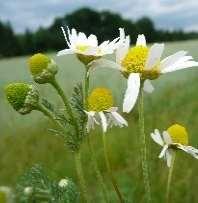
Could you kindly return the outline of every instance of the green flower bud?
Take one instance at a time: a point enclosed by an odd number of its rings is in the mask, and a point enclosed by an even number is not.
[[[5,89],[5,91],[7,99],[14,109],[21,114],[27,114],[31,112],[32,110],[37,109],[39,100],[39,94],[37,90],[31,85],[23,83],[11,83],[13,84],[9,84]]]
[[[58,67],[56,63],[51,59],[47,56],[43,54],[39,53],[34,55],[29,59],[29,65],[30,71],[33,77],[34,81],[40,84],[49,83],[53,80],[55,76],[58,71]]]

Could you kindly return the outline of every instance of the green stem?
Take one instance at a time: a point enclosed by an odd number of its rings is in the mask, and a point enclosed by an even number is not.
[[[89,73],[87,70],[85,73],[85,77],[84,81],[85,79],[84,90],[84,105],[87,110],[88,107],[88,102],[87,101],[89,89]]]
[[[124,203],[124,200],[118,187],[115,179],[113,175],[109,159],[107,145],[106,136],[104,132],[102,136],[103,139],[104,153],[106,165],[108,172],[109,175],[113,186],[116,193],[119,199],[119,201],[120,203]]]
[[[66,110],[70,117],[75,127],[76,133],[78,136],[78,125],[75,118],[74,117],[72,110],[72,109],[66,96],[64,92],[56,80],[55,78],[51,83],[51,85],[55,88],[57,92],[60,96],[62,99],[65,106]]]
[[[147,152],[146,139],[144,125],[144,109],[143,92],[143,86],[142,84],[140,89],[139,104],[139,127],[141,143],[142,143],[141,150],[142,164],[143,178],[146,194],[147,202],[151,202],[151,191],[149,177],[149,171],[147,157]]]
[[[104,182],[102,175],[98,167],[97,161],[94,149],[93,148],[89,135],[88,134],[87,140],[88,138],[88,142],[89,150],[91,155],[91,159],[96,175],[97,178],[100,185],[101,185],[104,198],[105,202],[109,203],[107,202],[109,202],[108,199],[107,190],[105,185]]]
[[[57,121],[53,114],[46,109],[41,105],[38,105],[36,110],[40,111],[41,112],[46,116],[52,121],[59,127],[63,130],[65,130],[61,124]]]
[[[85,181],[82,167],[81,160],[81,156],[80,151],[76,151],[78,152],[75,152],[75,162],[76,166],[77,174],[79,181],[79,182],[81,189],[84,202],[90,202],[89,199],[87,192],[86,182]]]
[[[169,203],[170,189],[172,178],[174,166],[176,156],[176,152],[173,152],[171,163],[171,164],[168,175],[168,179],[166,193],[166,203]]]
[[[87,136],[89,151],[90,151],[92,164],[93,164],[97,179],[100,184],[102,188],[104,198],[107,203],[108,201],[107,191],[103,180],[103,179],[102,175],[98,167],[97,161],[94,149],[93,150],[92,144],[90,140],[89,132],[88,134],[87,132]],[[90,81],[88,69],[87,67],[86,69],[84,81],[84,105],[85,109],[88,109],[88,101],[87,101],[89,89],[89,79]],[[86,123],[84,124],[86,125]],[[84,127],[86,128],[86,126]]]

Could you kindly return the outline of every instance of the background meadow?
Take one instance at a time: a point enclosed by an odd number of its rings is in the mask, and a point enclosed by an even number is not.
[[[30,115],[22,116],[15,112],[8,103],[5,98],[4,91],[4,86],[11,82],[17,81],[32,82],[27,65],[28,56],[0,60],[0,185],[15,186],[18,176],[35,163],[40,163],[52,177],[59,179],[65,177],[71,177],[76,183],[77,181],[72,153],[64,147],[63,140],[51,133],[48,129],[54,127],[51,123],[38,112],[32,112]],[[198,68],[194,68],[177,72],[162,76],[157,80],[153,82],[156,91],[149,95],[145,95],[145,123],[149,153],[150,176],[152,185],[152,190],[153,202],[157,203],[162,202],[164,197],[168,170],[164,161],[157,158],[161,148],[150,139],[150,133],[155,128],[163,130],[176,122],[185,126],[189,132],[190,140],[190,144],[195,147],[198,147],[198,82],[197,78],[198,72]],[[129,122],[129,127],[121,129],[115,127],[107,132],[108,140],[112,165],[115,176],[122,191],[131,202],[144,202],[144,189],[141,175],[139,135],[137,130],[138,126],[138,120],[137,107],[128,115],[124,115]],[[172,184],[171,193],[171,200],[175,203],[194,203],[198,202],[197,188],[198,188],[198,161],[181,152],[177,157]],[[69,56],[57,57],[55,53],[48,53],[49,56],[56,60],[59,67],[59,71],[57,78],[66,92],[70,97],[73,85],[83,79],[84,68],[74,56]],[[91,78],[91,88],[96,87],[108,87],[112,89],[115,101],[115,105],[119,106],[121,112],[121,105],[126,84],[125,80],[118,72],[104,68],[93,72]],[[91,194],[92,202],[101,202],[101,191],[96,180],[92,165],[90,161],[90,155],[86,147],[86,140],[83,146],[83,163],[89,194]],[[117,201],[106,173],[102,149],[102,139],[100,129],[91,133],[91,140],[94,145],[100,169],[105,179],[111,198],[111,202]],[[198,61],[198,41],[196,40],[166,43],[166,49],[165,56],[178,50],[187,50]],[[47,85],[38,85],[41,95],[42,95],[58,106],[58,108],[62,108],[62,104],[52,88]]]

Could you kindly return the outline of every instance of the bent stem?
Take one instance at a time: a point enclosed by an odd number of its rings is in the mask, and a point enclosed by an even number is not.
[[[103,139],[104,153],[106,165],[109,176],[115,191],[119,199],[120,203],[124,203],[124,200],[118,187],[115,179],[113,175],[109,159],[107,145],[106,136],[104,132],[102,136]]]
[[[173,154],[171,164],[168,175],[168,179],[166,193],[166,203],[169,203],[170,189],[172,179],[174,166],[175,161],[176,157],[176,152],[173,152]]]
[[[87,192],[86,182],[85,181],[82,167],[81,160],[81,155],[80,151],[76,151],[78,152],[75,152],[74,157],[75,155],[75,162],[76,166],[77,174],[79,181],[79,182],[81,189],[84,202],[88,202],[86,203],[90,202],[89,199]]]
[[[142,164],[143,178],[146,194],[147,202],[151,202],[151,191],[149,177],[149,171],[147,157],[147,152],[146,139],[144,127],[144,112],[143,91],[143,82],[140,89],[139,104],[139,128],[141,143],[141,156]]]
[[[98,167],[97,161],[94,149],[93,148],[89,135],[88,134],[87,140],[88,138],[88,145],[91,156],[91,160],[94,167],[94,168],[96,175],[97,178],[100,185],[101,185],[104,198],[105,202],[109,203],[107,202],[109,202],[108,199],[107,190],[105,185],[104,182],[102,175]]]

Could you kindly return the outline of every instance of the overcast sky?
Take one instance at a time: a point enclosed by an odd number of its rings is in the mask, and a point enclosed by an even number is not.
[[[23,32],[27,28],[34,30],[41,26],[47,26],[52,23],[54,18],[58,16],[62,16],[84,6],[88,6],[98,10],[108,9],[112,11],[120,13],[123,16],[127,18],[134,19],[140,18],[142,16],[149,16],[154,20],[155,24],[158,28],[171,29],[179,29],[181,28],[185,30],[198,30],[198,0],[0,0],[0,20],[6,21],[10,21],[16,32]]]

